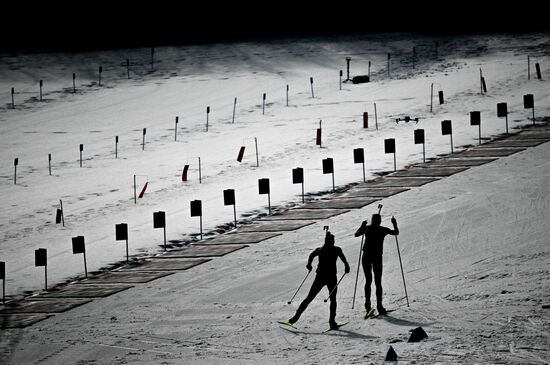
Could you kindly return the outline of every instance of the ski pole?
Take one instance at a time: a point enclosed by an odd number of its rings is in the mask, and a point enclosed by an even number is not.
[[[404,285],[405,295],[407,303],[407,307],[409,307],[409,302],[408,298],[406,285],[405,280],[402,263],[400,253],[398,241],[397,235],[395,236],[398,253],[400,264],[403,281]]]
[[[358,265],[357,269],[356,278],[354,289],[353,299],[352,304],[352,309],[354,309],[355,298],[356,294],[357,284],[358,280],[359,270],[361,263],[361,258],[363,245],[364,239],[364,235],[363,233],[361,240],[361,245],[359,257]]]
[[[334,291],[335,291],[339,284],[345,276],[346,274],[345,272],[337,283],[335,287],[330,291],[329,295],[325,300],[324,298],[324,302],[327,302],[330,297]]]
[[[304,283],[311,272],[312,271],[308,271],[308,272],[298,288],[294,294],[290,301],[288,301],[288,304],[291,304],[292,300],[293,300]]]

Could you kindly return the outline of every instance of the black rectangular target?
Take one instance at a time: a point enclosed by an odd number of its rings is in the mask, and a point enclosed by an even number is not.
[[[474,111],[470,112],[470,122],[471,126],[481,125],[480,124],[481,120],[480,111]]]
[[[77,236],[72,238],[72,244],[73,254],[77,254],[84,253],[85,251],[85,243],[84,236]]]
[[[299,168],[294,168],[292,171],[292,180],[293,184],[296,184],[303,183],[303,168],[297,167]]]
[[[116,224],[115,227],[115,238],[117,241],[120,240],[127,240],[128,238],[128,226],[126,223],[122,223],[120,224]]]
[[[166,227],[165,216],[165,212],[163,211],[153,212],[153,228],[164,228]]]
[[[442,135],[451,135],[452,133],[452,124],[451,120],[445,120],[441,122],[441,125]]]
[[[227,189],[223,191],[224,201],[224,205],[226,206],[231,205],[235,205],[235,190],[233,189]]]
[[[418,129],[414,130],[414,143],[417,144],[423,144],[425,141],[425,136],[424,129]]]
[[[333,158],[327,158],[322,160],[323,172],[323,174],[329,174],[334,172]]]
[[[385,153],[387,154],[391,153],[395,153],[395,139],[385,139],[384,141],[385,149]]]
[[[35,250],[35,267],[46,266],[47,266],[47,250],[42,248]]]

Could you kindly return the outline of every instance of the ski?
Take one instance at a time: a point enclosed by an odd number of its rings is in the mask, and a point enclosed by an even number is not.
[[[296,327],[291,323],[287,321],[277,321],[277,323],[281,324],[294,329],[297,329],[297,327]],[[284,328],[286,328],[285,326]]]
[[[377,315],[375,315],[376,311],[375,308],[372,308],[368,311],[364,311],[363,313],[363,317],[364,319],[373,318]]]
[[[329,332],[333,330],[338,330],[342,327],[350,323],[350,321],[348,320],[346,321],[345,321],[341,323],[337,324],[337,328],[335,329],[329,328],[323,331],[323,333],[325,333]]]

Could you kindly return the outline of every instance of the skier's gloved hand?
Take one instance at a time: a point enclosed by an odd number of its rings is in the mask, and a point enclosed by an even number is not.
[[[308,263],[306,266],[307,270],[310,271],[312,270],[312,268],[311,264]]]
[[[346,274],[350,272],[350,268],[348,264],[347,266],[346,264],[345,271]]]
[[[397,224],[395,217],[392,217],[391,220],[392,223],[395,227]]]

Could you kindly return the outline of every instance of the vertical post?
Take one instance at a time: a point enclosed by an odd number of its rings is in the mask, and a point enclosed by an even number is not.
[[[305,198],[304,183],[303,178],[302,180],[301,186],[302,190],[302,202],[305,203]]]
[[[38,100],[42,101],[42,94],[43,80],[40,80],[39,82],[40,96],[39,98],[41,98]]]
[[[387,58],[387,68],[388,78],[390,78],[390,67],[391,59],[391,55],[392,54],[388,53]]]
[[[167,245],[166,247],[167,242],[166,235],[166,228],[165,225],[163,229],[164,233],[164,251],[168,250],[167,249]]]
[[[347,76],[346,81],[350,80],[350,65],[351,57],[346,57],[347,67]]]
[[[416,47],[413,46],[412,53],[412,60],[413,70],[415,69],[416,53]]]
[[[314,94],[313,83],[313,77],[310,77],[310,81],[311,89],[312,98],[314,98]]]
[[[396,170],[396,153],[394,150],[393,156],[394,154],[393,158],[394,156],[394,173]]]
[[[134,203],[137,204],[137,193],[136,189],[137,191],[136,184],[136,175],[134,175],[133,179],[134,181],[133,180],[134,185],[133,183],[134,193]]]
[[[51,177],[51,153],[49,153],[48,156],[48,164],[49,174]]]
[[[339,73],[339,90],[342,90],[342,82],[343,70],[340,70]]]
[[[258,148],[257,137],[254,137],[255,141],[256,158],[257,162],[257,167],[259,167],[259,157]]]
[[[453,136],[451,132],[450,137],[451,149],[451,153],[455,152],[453,150]]]
[[[528,54],[527,59],[527,64],[528,62],[527,68],[528,76],[528,80],[530,80],[530,57]]]
[[[119,158],[118,157],[117,154],[118,156],[118,143],[119,139],[118,136],[115,136],[115,159]]]
[[[480,67],[480,92],[483,96],[483,81],[482,70]]]
[[[98,81],[98,86],[101,86],[101,80],[102,70],[102,66],[99,66]]]
[[[129,254],[128,243],[128,239],[127,237],[125,241],[126,243],[126,262],[128,265],[129,261]]]
[[[153,47],[151,47],[151,70],[154,70],[154,58],[155,48]]]
[[[145,138],[146,132],[146,128],[143,128],[142,139],[142,150],[144,150],[145,144]]]
[[[14,161],[14,183],[16,186],[17,174],[18,158],[15,158]]]
[[[12,109],[15,109],[14,102],[14,89],[12,86],[11,91],[12,107]]]
[[[199,218],[200,218],[200,238],[202,241],[203,237],[202,221],[202,213]]]
[[[72,74],[73,82],[73,93],[77,92],[76,91],[76,87],[75,84],[76,74],[74,73]]]
[[[262,106],[262,113],[264,116],[265,112],[265,107],[266,93],[263,93]]]
[[[533,125],[535,125],[535,113],[534,104],[532,110],[533,121]]]
[[[509,132],[508,125],[508,112],[506,115],[506,134],[510,133]]]
[[[202,183],[202,179],[201,164],[201,159],[202,158],[198,157],[198,161],[199,175],[199,181],[200,185]]]
[[[80,167],[82,167],[82,156],[83,148],[83,144],[80,144],[79,148],[80,156]]]
[[[210,110],[210,106],[207,106],[206,117],[206,130],[208,133],[209,121],[209,116]]]
[[[177,133],[179,118],[180,117],[176,116],[175,121],[175,141],[177,141]]]
[[[5,272],[5,262],[0,262],[0,280],[1,278],[3,283],[2,290],[2,294],[3,292],[2,299],[2,304],[5,304],[5,279],[6,281]]]
[[[130,79],[130,63],[129,59],[126,60],[127,72],[127,79]]]
[[[268,214],[271,215],[271,211],[270,198],[270,192],[268,192]]]
[[[371,62],[369,59],[368,64],[368,72],[369,82],[370,80],[370,72],[371,66]]]
[[[539,62],[535,63],[535,67],[537,76],[537,79],[541,80],[542,78],[540,68]]]
[[[85,277],[88,278],[87,269],[86,251],[84,249],[83,255],[84,263],[85,273]]]
[[[375,118],[375,122],[376,130],[378,130],[377,115],[377,110],[376,103],[374,103]]]
[[[288,108],[289,104],[289,86],[287,83],[286,88],[286,105]]]
[[[335,184],[334,173],[334,169],[332,172],[332,180],[333,190],[333,194],[335,191]]]
[[[60,200],[61,217],[62,223],[63,228],[64,226],[64,212],[63,207],[62,200]]]
[[[433,89],[434,85],[435,84],[431,83],[431,89],[430,106],[430,112],[433,112]]]
[[[47,261],[45,265],[44,264],[45,270],[45,290],[47,290]]]
[[[233,114],[232,117],[232,123],[234,123],[235,117],[236,107],[237,101],[237,97],[235,97],[234,100]]]

